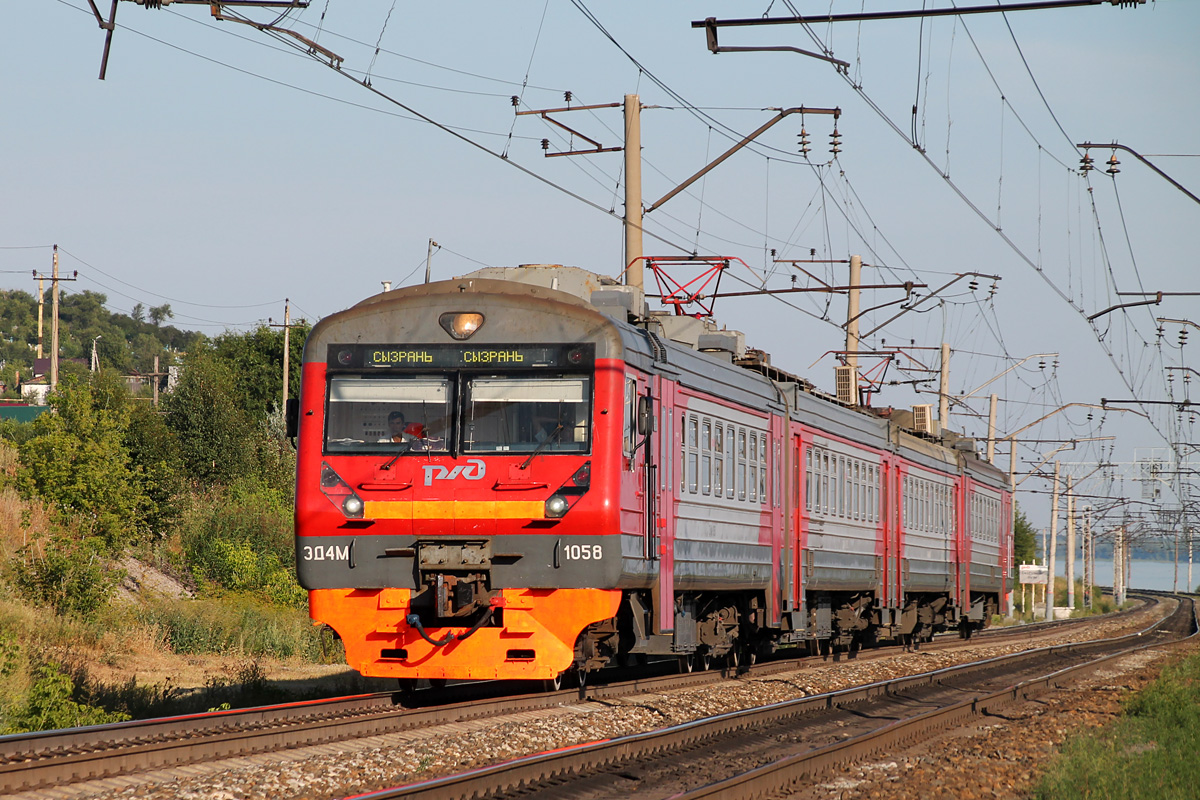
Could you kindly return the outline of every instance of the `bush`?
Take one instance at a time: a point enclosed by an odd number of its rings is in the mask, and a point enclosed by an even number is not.
[[[22,549],[19,558],[10,563],[9,570],[13,582],[22,596],[37,604],[52,607],[58,614],[92,618],[107,604],[123,575],[106,556],[103,548],[97,540],[74,541],[64,536],[58,536],[48,540],[35,542]]]
[[[30,424],[33,435],[19,446],[18,484],[25,496],[40,498],[65,515],[78,513],[94,534],[103,536],[111,546],[137,536],[144,526],[142,515],[149,501],[137,480],[124,439],[128,415],[123,387],[115,387],[99,381],[95,387],[86,382],[66,378],[49,397],[55,413],[44,413]]]
[[[77,702],[74,698],[76,690],[74,681],[53,664],[42,664],[35,672],[35,680],[23,705],[8,717],[4,733],[14,733],[69,728],[128,720],[129,716],[119,712],[109,712],[103,709]]]
[[[242,484],[226,490],[214,490],[190,512],[181,528],[181,544],[195,580],[201,585],[208,585],[224,591],[251,593],[274,603],[297,606],[304,602],[306,595],[294,577],[294,539],[290,496],[266,487]]]

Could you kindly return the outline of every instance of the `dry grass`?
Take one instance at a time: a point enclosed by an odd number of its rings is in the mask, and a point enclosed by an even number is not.
[[[23,500],[12,486],[2,486],[0,490],[0,559],[7,560],[13,557],[20,549],[33,540],[45,537],[53,530],[54,525],[48,512],[40,502]]]

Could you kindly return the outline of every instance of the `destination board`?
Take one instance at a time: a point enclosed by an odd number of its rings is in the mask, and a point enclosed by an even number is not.
[[[526,344],[500,345],[476,345],[444,344],[412,345],[378,344],[329,345],[328,362],[331,369],[422,369],[505,368],[530,369],[591,367],[594,362],[594,343],[533,346]]]

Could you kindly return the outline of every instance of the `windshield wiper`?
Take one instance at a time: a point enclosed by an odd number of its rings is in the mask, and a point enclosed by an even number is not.
[[[564,428],[561,422],[556,425],[552,432],[543,440],[519,467],[520,470],[525,470],[531,462],[552,440],[557,439],[558,435]]]
[[[411,450],[412,444],[410,441],[403,441],[399,443],[400,448],[392,458],[380,468],[383,470],[389,470],[400,457]]]

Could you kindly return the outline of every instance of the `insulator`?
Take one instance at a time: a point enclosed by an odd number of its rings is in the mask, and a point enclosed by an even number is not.
[[[840,148],[835,144],[832,148],[831,146],[830,153],[832,154],[836,157],[839,152],[840,152]]]
[[[570,103],[572,99],[572,91],[564,91],[564,102]]]
[[[541,141],[541,146],[543,150],[548,150],[549,146],[549,142],[548,138],[543,138]]]
[[[794,274],[790,276],[792,285],[795,286],[797,282],[797,276]]]
[[[1080,165],[1079,170],[1081,174],[1083,174],[1094,169],[1093,160],[1089,152],[1085,152],[1084,156],[1080,160]]]
[[[1116,167],[1121,163],[1117,159],[1114,150],[1111,156],[1107,163],[1109,167],[1105,170],[1107,174],[1114,175],[1121,171]]]
[[[777,252],[776,248],[771,248],[770,251],[771,257],[775,259]]]
[[[1093,420],[1093,414],[1092,412],[1088,412],[1087,417],[1087,419],[1089,422]]]
[[[969,288],[972,292],[978,290],[978,282],[973,280],[969,284]]]
[[[513,95],[511,98],[511,103],[514,108],[519,106],[520,100],[519,96]]]
[[[816,252],[815,248],[810,248],[810,258],[815,258]]]

